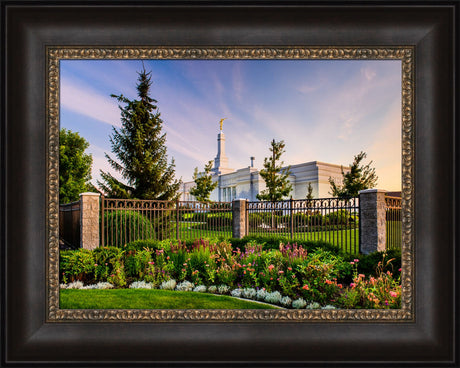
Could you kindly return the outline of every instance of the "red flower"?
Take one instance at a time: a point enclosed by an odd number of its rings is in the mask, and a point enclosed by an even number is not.
[[[302,288],[302,289],[307,290],[309,290],[309,287],[306,283]]]

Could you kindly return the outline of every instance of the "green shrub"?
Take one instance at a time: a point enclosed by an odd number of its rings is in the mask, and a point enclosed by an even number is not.
[[[391,249],[386,252],[375,252],[367,255],[361,255],[354,258],[359,259],[358,266],[358,272],[367,276],[376,276],[380,273],[377,269],[378,263],[382,260],[384,253],[385,253],[385,259],[384,264],[383,273],[390,271],[396,278],[399,275],[401,266],[401,249]],[[388,263],[386,262],[391,261]]]
[[[323,224],[328,225],[352,225],[352,226],[356,225],[356,217],[352,215],[351,215],[350,211],[341,209],[334,212],[332,212],[324,216],[323,217]]]
[[[216,213],[208,214],[206,221],[208,227],[214,229],[225,227],[229,227],[232,226],[232,213],[228,212],[226,213]]]
[[[117,211],[105,212],[104,217],[104,226],[103,233],[105,245],[117,247],[121,247],[130,242],[140,239],[154,239],[156,234],[154,225],[147,217],[136,211],[121,210]]]
[[[87,283],[93,281],[95,277],[94,273],[95,271],[95,259],[92,251],[85,249],[79,249],[77,250],[70,250],[60,251],[60,272],[61,280],[65,282],[78,280]]]
[[[127,252],[132,251],[134,251],[143,250],[147,248],[151,250],[160,249],[164,248],[163,247],[163,241],[156,240],[152,239],[139,239],[141,240],[136,240],[128,243],[124,245],[123,250]]]
[[[95,277],[96,281],[106,281],[108,277],[113,271],[113,260],[119,257],[121,250],[120,248],[112,247],[100,247],[93,250],[93,255],[95,263]]]

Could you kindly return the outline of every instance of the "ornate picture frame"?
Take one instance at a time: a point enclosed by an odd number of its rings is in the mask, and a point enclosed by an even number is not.
[[[412,228],[413,224],[414,192],[413,188],[414,152],[414,94],[415,90],[414,75],[415,60],[413,47],[374,47],[364,48],[344,46],[332,48],[320,47],[195,47],[144,47],[90,48],[52,47],[48,48],[48,98],[49,154],[48,159],[50,190],[49,194],[50,214],[50,224],[58,224],[57,211],[58,204],[57,178],[51,174],[58,170],[59,162],[58,140],[59,134],[59,66],[61,60],[125,60],[129,59],[180,60],[349,60],[401,60],[401,116],[402,147],[406,147],[402,153],[402,245],[401,249],[403,274],[402,281],[402,298],[401,309],[377,310],[274,310],[270,311],[256,310],[113,310],[59,309],[59,229],[53,226],[49,227],[50,253],[48,276],[49,308],[49,320],[143,320],[182,320],[205,321],[211,320],[226,321],[242,320],[251,321],[302,321],[309,320],[342,321],[347,320],[354,321],[373,320],[397,322],[413,321],[413,290],[412,277],[414,269]]]

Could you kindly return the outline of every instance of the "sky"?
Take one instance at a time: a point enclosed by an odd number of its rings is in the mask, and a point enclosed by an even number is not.
[[[226,139],[226,153],[231,168],[238,169],[249,166],[251,156],[255,156],[254,167],[263,169],[263,159],[269,155],[269,146],[272,139],[285,141],[285,152],[281,158],[286,165],[317,161],[347,166],[361,150],[367,153],[366,163],[372,160],[378,177],[377,188],[392,191],[401,191],[401,62],[397,60],[144,60],[145,69],[152,72],[151,97],[155,98],[163,121],[163,130],[166,134],[168,161],[175,160],[176,177],[191,182],[195,166],[201,171],[207,162],[214,159],[217,153],[217,137],[220,119],[225,118],[223,129]],[[107,162],[104,153],[116,158],[112,153],[109,138],[115,128],[121,127],[120,112],[117,101],[109,96],[122,94],[130,99],[136,98],[137,72],[143,68],[141,60],[62,60],[60,66],[60,127],[77,132],[91,144],[86,152],[93,155],[92,182],[100,179],[99,170],[107,171],[120,178]]]

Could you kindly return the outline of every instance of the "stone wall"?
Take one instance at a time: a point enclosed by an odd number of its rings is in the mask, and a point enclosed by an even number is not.
[[[91,250],[99,247],[99,222],[100,200],[100,194],[88,192],[80,194],[80,228],[81,234],[80,243],[82,248],[89,249]]]
[[[360,211],[360,251],[364,254],[368,254],[377,251],[384,251],[386,248],[386,219],[385,190],[373,189],[359,191]]]

